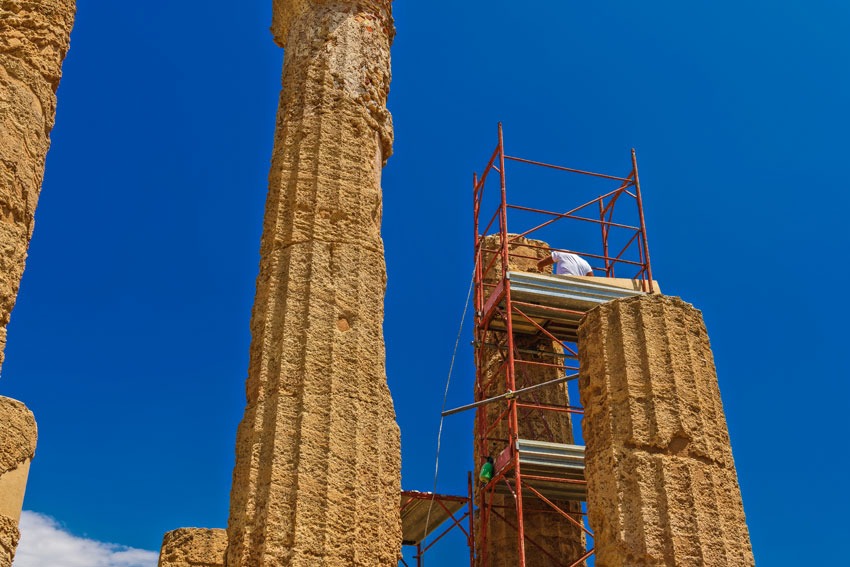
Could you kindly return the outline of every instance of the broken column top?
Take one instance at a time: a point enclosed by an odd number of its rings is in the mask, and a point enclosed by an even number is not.
[[[391,41],[394,34],[392,25],[391,10],[392,0],[367,0],[349,1],[329,0],[273,0],[272,31],[275,40],[281,47],[285,47],[289,30],[293,21],[300,15],[308,10],[331,5],[338,6],[346,4],[357,7],[361,11],[369,11],[385,15],[390,24],[387,31]]]
[[[0,517],[5,517],[16,524],[19,520],[24,498],[30,463],[35,451],[37,439],[37,426],[32,412],[21,402],[5,397],[0,397]],[[17,536],[0,526],[0,539],[12,535],[15,543]],[[14,545],[8,549],[13,553]],[[0,565],[4,564],[0,556]]]
[[[166,533],[163,538],[158,567],[219,567],[224,565],[224,559],[227,542],[226,530],[222,529],[194,528],[180,528]]]
[[[22,402],[9,398],[0,396],[0,476],[16,468],[21,464],[33,458],[37,440],[37,426],[33,414]]]

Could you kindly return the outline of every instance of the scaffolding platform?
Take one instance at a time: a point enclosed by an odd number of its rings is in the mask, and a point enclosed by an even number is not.
[[[511,320],[515,334],[536,334],[542,327],[553,335],[571,342],[576,342],[578,325],[584,313],[599,305],[610,301],[649,293],[647,281],[618,278],[582,276],[552,275],[510,271],[506,278],[510,286],[512,306],[518,311]],[[485,305],[484,312],[492,314],[495,306],[505,309],[505,286],[501,282],[493,291]],[[490,330],[505,330],[504,317],[493,317],[490,321]],[[652,281],[651,292],[660,293],[658,282]]]
[[[532,487],[548,499],[565,501],[586,501],[585,458],[585,446],[518,439],[516,445],[522,472],[524,493],[530,492],[527,488]],[[506,449],[496,462],[497,470],[501,463],[510,461],[509,449]],[[502,493],[510,492],[509,487],[503,483],[496,486],[496,491]]]
[[[402,524],[402,537],[404,545],[415,546],[419,545],[448,520],[454,520],[452,527],[466,519],[467,514],[461,514],[460,519],[453,516],[469,506],[469,497],[443,495],[426,492],[412,491],[402,491],[400,505]]]

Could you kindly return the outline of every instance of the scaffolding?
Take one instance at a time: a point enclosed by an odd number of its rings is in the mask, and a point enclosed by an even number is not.
[[[415,491],[401,491],[400,510],[402,525],[402,544],[415,548],[414,558],[416,567],[424,567],[425,553],[452,531],[458,528],[465,536],[469,550],[471,563],[474,557],[473,524],[474,517],[472,492],[473,488],[471,472],[467,478],[468,496],[457,496]],[[406,567],[412,567],[401,557],[400,564]],[[450,522],[447,527],[441,528],[446,522]]]
[[[491,455],[494,444],[499,446],[492,479],[474,490],[472,497],[477,505],[472,564],[489,566],[488,526],[492,522],[503,522],[516,531],[518,566],[526,567],[526,545],[542,550],[554,565],[579,566],[595,552],[591,547],[575,558],[552,557],[526,530],[523,513],[531,505],[552,513],[553,521],[564,521],[591,539],[584,504],[567,510],[558,502],[585,502],[584,447],[549,438],[522,438],[523,420],[535,419],[546,437],[550,422],[583,413],[580,406],[544,402],[535,394],[578,378],[578,326],[582,315],[595,305],[622,297],[659,291],[653,280],[635,150],[631,152],[631,171],[624,177],[591,172],[506,155],[501,123],[497,146],[480,175],[473,175],[475,350],[475,403],[460,409],[477,408],[475,441],[476,463]],[[592,180],[595,197],[582,199],[559,212],[507,201],[506,165],[538,168],[574,179]],[[575,253],[589,259],[597,277],[557,276],[518,270],[514,266],[531,264],[552,251]],[[550,232],[553,225],[569,224],[571,239],[581,226],[593,232],[593,241],[577,239],[583,249],[559,249],[528,237]],[[518,386],[517,374],[535,366],[558,376],[553,380]],[[538,349],[523,348],[529,337],[555,346],[542,358]],[[513,507],[495,505],[496,495],[508,495]],[[565,191],[556,198],[571,200],[570,181]],[[485,190],[489,185],[498,178],[498,194]],[[527,199],[531,192],[525,190],[517,193]],[[546,187],[549,196],[555,187]]]

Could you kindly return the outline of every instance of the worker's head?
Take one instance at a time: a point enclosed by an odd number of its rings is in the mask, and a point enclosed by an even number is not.
[[[492,457],[490,456],[489,455],[486,459],[488,463],[493,464],[494,461]]]

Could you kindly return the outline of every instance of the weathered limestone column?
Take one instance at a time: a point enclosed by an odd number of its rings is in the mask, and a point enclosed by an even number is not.
[[[585,317],[579,329],[581,373],[580,393],[585,410],[583,429],[586,445],[589,522],[595,534],[597,566],[752,566],[754,562],[709,341],[700,312],[678,298],[653,295],[615,301],[593,309]]]
[[[585,544],[583,533],[576,527],[560,517],[553,509],[532,494],[524,496],[524,525],[526,537],[526,566],[531,567],[548,567],[553,564],[551,556],[569,563],[583,555]],[[518,538],[516,528],[515,504],[512,496],[497,494],[493,496],[495,507],[512,525],[495,516],[491,517],[487,530],[488,545],[486,567],[515,567],[518,563]],[[519,423],[521,438],[558,443],[573,443],[573,437],[570,414],[555,412],[531,412],[523,411]],[[520,238],[511,249],[510,270],[535,273],[551,273],[551,269],[541,271],[537,266],[537,261],[549,256],[548,245],[543,241]],[[539,337],[516,335],[517,347],[523,350],[522,358],[550,364],[562,362],[560,345]],[[518,389],[558,378],[564,373],[556,368],[516,364],[516,383]],[[491,377],[495,375],[504,359],[505,351],[493,346],[504,333],[493,332],[481,349],[487,375]],[[559,405],[570,405],[566,383],[537,390],[526,399],[539,403]],[[490,434],[495,439],[489,442],[489,455],[495,457],[507,446],[508,428],[505,420]],[[494,421],[507,406],[503,403],[492,403],[476,410],[485,414],[488,422]],[[502,371],[481,397],[488,397],[504,394],[505,379]],[[578,522],[582,520],[580,503],[554,500],[563,511],[578,513],[573,516]],[[495,283],[501,278],[501,263],[498,259],[489,273],[485,274],[485,281]],[[485,238],[485,250],[496,250],[501,247],[498,234]],[[480,455],[477,446],[474,461],[480,467],[487,455]],[[475,503],[481,508],[483,493],[478,491]],[[479,527],[477,534],[479,551],[481,547],[483,533]],[[493,254],[485,252],[485,266]],[[475,426],[477,434],[479,422],[476,418]]]
[[[0,567],[11,567],[19,539],[18,523],[20,519],[30,464],[35,452],[37,437],[37,428],[33,414],[22,402],[5,397],[0,397]]]
[[[283,83],[261,249],[261,262],[251,326],[252,340],[245,415],[238,431],[228,536],[228,567],[295,566],[396,566],[401,546],[400,495],[400,436],[385,374],[385,352],[382,329],[386,272],[381,236],[381,167],[391,153],[392,127],[386,104],[390,80],[390,45],[394,31],[389,0],[277,0],[273,28],[278,42],[285,47]]]
[[[227,545],[227,537],[225,529],[187,528],[181,528],[165,533],[163,540],[159,559],[157,567],[225,567],[225,553]]]
[[[68,49],[75,11],[75,0],[5,0],[0,3],[0,367],[6,342],[6,328],[16,300],[34,224],[34,215],[42,183],[46,155],[50,144],[49,135],[54,123],[56,104],[55,93],[61,77],[61,66]]]

